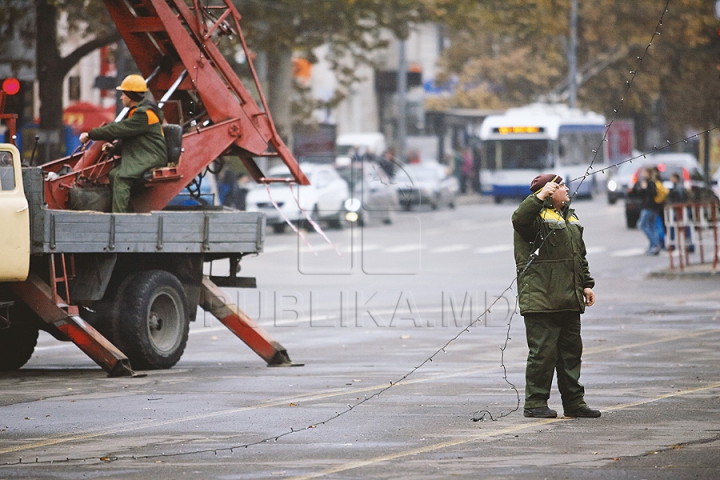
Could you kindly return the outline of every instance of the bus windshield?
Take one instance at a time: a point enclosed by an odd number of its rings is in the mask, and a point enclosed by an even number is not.
[[[512,140],[497,140],[485,142],[485,152],[484,159],[486,163],[485,167],[489,170],[516,169],[542,169],[552,167],[552,158],[549,140],[522,140],[514,139]]]
[[[559,161],[562,166],[573,165],[578,165],[589,166],[592,160],[595,165],[600,165],[604,164],[603,145],[603,132],[569,132],[567,133],[561,133],[559,137]],[[598,150],[597,155],[593,150]]]

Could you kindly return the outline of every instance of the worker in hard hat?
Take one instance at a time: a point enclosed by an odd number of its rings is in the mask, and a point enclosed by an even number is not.
[[[118,141],[113,147],[113,152],[121,156],[121,162],[109,174],[113,194],[112,205],[112,213],[125,213],[129,211],[129,205],[131,188],[139,181],[147,170],[167,165],[166,143],[162,128],[163,114],[157,105],[144,97],[148,89],[142,76],[135,74],[127,76],[117,88],[121,93],[122,106],[130,108],[126,118],[118,122],[91,129],[90,131],[81,133],[78,140],[83,144],[90,140]]]

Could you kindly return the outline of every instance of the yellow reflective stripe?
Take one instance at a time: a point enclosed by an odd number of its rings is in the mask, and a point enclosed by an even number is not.
[[[560,213],[553,209],[545,208],[539,213],[541,217],[545,222],[556,223],[565,221],[565,220]],[[567,221],[570,223],[579,223],[578,218],[573,214]]]

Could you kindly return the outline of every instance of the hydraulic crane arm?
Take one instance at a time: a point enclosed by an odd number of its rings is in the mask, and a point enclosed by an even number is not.
[[[218,0],[219,5],[206,5],[197,0],[103,0],[143,77],[150,78],[148,86],[156,100],[163,98],[165,116],[168,122],[183,125],[183,152],[177,165],[172,167],[172,172],[133,196],[132,201],[136,213],[162,209],[200,173],[221,155],[237,155],[257,183],[267,183],[280,180],[267,178],[254,160],[258,157],[278,157],[287,165],[295,182],[305,186],[310,183],[276,130],[259,83],[240,25],[240,15],[230,0]],[[50,208],[67,208],[67,193],[77,181],[89,180],[91,184],[103,183],[113,162],[103,162],[100,153],[98,158],[78,160],[77,156],[48,164],[46,170],[57,171],[58,164],[73,166],[72,175],[51,180],[46,189]],[[221,35],[236,35],[241,43],[262,108],[256,102],[225,59],[216,43]]]

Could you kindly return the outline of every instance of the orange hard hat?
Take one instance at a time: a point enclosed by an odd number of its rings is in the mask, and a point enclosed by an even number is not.
[[[132,74],[125,77],[120,86],[115,89],[122,91],[142,93],[147,92],[148,88],[146,83],[144,79],[141,75],[136,74]]]

